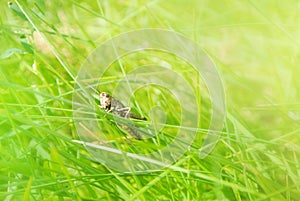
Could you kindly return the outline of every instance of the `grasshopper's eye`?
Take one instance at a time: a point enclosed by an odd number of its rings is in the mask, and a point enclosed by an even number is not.
[[[101,92],[100,96],[103,97],[109,98],[111,96],[109,94],[105,92]]]

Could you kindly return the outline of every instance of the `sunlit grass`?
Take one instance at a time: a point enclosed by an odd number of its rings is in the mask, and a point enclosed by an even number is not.
[[[13,1],[9,8],[5,1],[1,3],[0,24],[0,63],[0,200],[209,200],[298,200],[300,190],[299,159],[300,146],[299,129],[300,114],[299,47],[299,5],[297,1],[286,3],[262,1],[241,3],[236,1],[219,2],[215,1],[190,1],[184,3],[180,1],[99,1],[88,3],[84,1],[74,2]],[[91,51],[106,40],[118,34],[139,28],[163,28],[177,31],[199,43],[214,61],[222,79],[225,89],[227,116],[219,142],[212,153],[204,159],[199,160],[199,150],[209,127],[211,105],[208,91],[204,85],[195,92],[201,112],[198,134],[194,143],[186,153],[170,167],[140,174],[120,173],[94,160],[93,156],[77,140],[81,141],[74,125],[72,105],[72,96],[77,73]],[[156,106],[166,113],[166,120],[162,115],[160,120],[165,127],[160,137],[139,141],[131,138],[119,129],[110,118],[99,118],[105,112],[98,110],[94,111],[100,124],[104,124],[104,131],[110,141],[120,148],[134,152],[154,150],[170,141],[178,129],[176,125],[180,124],[180,109],[175,97],[169,90],[152,87],[138,89],[128,104],[136,114],[148,117],[146,122],[135,122],[143,127],[151,125],[151,107]],[[94,90],[112,92],[122,78],[124,72],[129,73],[137,67],[151,64],[164,66],[172,69],[183,77],[193,88],[201,80],[190,65],[172,55],[156,51],[144,51],[128,55],[112,65]],[[96,144],[88,135],[86,141]]]

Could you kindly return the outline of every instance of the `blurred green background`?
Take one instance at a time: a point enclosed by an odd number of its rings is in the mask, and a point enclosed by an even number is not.
[[[169,1],[157,0],[152,1],[136,0],[60,1],[20,1],[0,1],[0,153],[0,200],[7,200],[298,200],[300,195],[300,165],[299,161],[300,143],[300,70],[299,66],[300,24],[300,4],[297,0],[284,2],[267,0],[258,1],[176,0]],[[119,173],[93,161],[82,145],[74,143],[72,139],[78,139],[72,120],[72,97],[75,76],[89,54],[99,45],[113,36],[140,28],[162,28],[176,31],[195,41],[205,50],[215,63],[224,84],[226,99],[227,117],[220,140],[212,153],[201,161],[196,150],[190,150],[172,167],[145,174]],[[201,97],[205,106],[207,97],[204,93]],[[195,147],[201,146],[201,137],[195,143]],[[166,61],[173,66],[172,59],[166,57]],[[164,53],[159,60],[164,61]],[[204,129],[209,122],[204,121]],[[189,78],[188,72],[184,77]]]

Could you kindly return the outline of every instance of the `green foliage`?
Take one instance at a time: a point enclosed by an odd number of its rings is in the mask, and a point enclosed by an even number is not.
[[[300,193],[299,156],[300,148],[299,125],[300,115],[299,44],[300,28],[298,23],[300,19],[299,2],[259,1],[235,1],[231,0],[224,2],[214,0],[160,1],[129,0],[97,1],[33,1],[18,0],[7,3],[0,3],[0,167],[0,200],[265,200],[298,200]],[[95,161],[82,144],[72,141],[79,140],[73,123],[72,108],[72,95],[77,72],[91,51],[106,40],[121,33],[139,28],[163,28],[177,31],[199,43],[215,62],[225,87],[227,116],[221,138],[213,152],[204,159],[200,160],[198,151],[209,126],[211,105],[208,92],[204,85],[195,91],[201,112],[198,135],[190,150],[185,153],[182,158],[170,167],[148,173],[139,174],[119,173]],[[133,140],[120,140],[124,133],[109,119],[99,118],[99,124],[104,123],[106,134],[111,134],[111,140],[117,140],[121,148],[128,150],[150,151],[169,142],[177,129],[166,125],[178,125],[180,121],[180,110],[175,98],[168,90],[146,87],[137,91],[130,105],[135,113],[141,114],[151,120],[151,111],[151,107],[158,106],[166,113],[165,138],[138,142]],[[191,66],[172,55],[166,53],[153,51],[136,52],[120,60],[124,71],[120,72],[120,63],[112,64],[104,79],[99,85],[99,90],[111,91],[123,74],[132,71],[134,67],[156,62],[169,67],[181,75],[194,87],[201,81]],[[137,122],[142,127],[149,123]]]

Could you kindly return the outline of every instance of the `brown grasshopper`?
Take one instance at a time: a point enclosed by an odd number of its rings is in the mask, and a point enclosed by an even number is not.
[[[105,92],[101,92],[100,95],[100,108],[105,109],[105,111],[116,115],[125,118],[131,118],[141,120],[146,120],[146,118],[140,117],[130,112],[131,108],[130,107],[126,107],[118,100],[114,98],[107,93]],[[125,130],[135,138],[141,141],[142,137],[135,128],[137,127],[131,124],[127,125],[122,125],[124,124],[117,123],[119,126]]]

